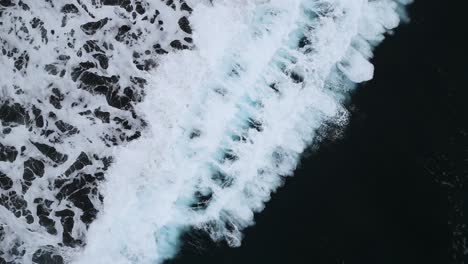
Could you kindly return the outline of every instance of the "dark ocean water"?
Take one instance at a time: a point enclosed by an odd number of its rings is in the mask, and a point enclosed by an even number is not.
[[[345,130],[342,138],[322,141],[318,148],[304,158],[294,177],[287,179],[286,185],[275,193],[265,210],[256,216],[256,225],[246,230],[242,247],[233,249],[223,244],[215,244],[200,233],[192,232],[186,235],[181,253],[176,259],[166,262],[173,264],[207,264],[276,263],[357,264],[448,263],[452,264],[468,263],[466,240],[468,236],[468,172],[468,59],[467,52],[468,25],[460,1],[441,1],[417,0],[409,9],[411,23],[403,25],[376,50],[374,62],[376,68],[374,80],[364,84],[354,93],[348,106],[352,114],[349,126]]]

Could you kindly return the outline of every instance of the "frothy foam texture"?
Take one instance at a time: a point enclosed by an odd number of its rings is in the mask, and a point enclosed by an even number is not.
[[[272,194],[295,169],[302,152],[313,142],[320,127],[331,122],[343,127],[347,122],[347,111],[342,105],[357,83],[369,80],[373,77],[373,65],[369,62],[373,47],[384,39],[384,35],[399,24],[408,0],[224,0],[211,1],[193,0],[187,2],[191,8],[189,17],[194,47],[170,53],[158,59],[157,66],[141,73],[146,88],[143,102],[135,105],[134,112],[144,120],[141,138],[112,148],[113,163],[106,173],[106,179],[99,187],[104,201],[96,218],[87,229],[85,246],[80,249],[62,250],[66,261],[78,264],[94,264],[161,263],[177,254],[180,234],[191,226],[206,231],[215,241],[226,240],[230,246],[241,246],[243,228],[253,224],[254,213],[261,211]],[[128,55],[124,46],[117,46],[122,60],[115,52],[113,71],[124,76]],[[152,37],[139,39],[141,46]]]
[[[106,185],[104,211],[89,231],[88,243],[83,254],[78,257],[76,263],[157,263],[176,254],[179,233],[191,225],[207,231],[214,240],[226,239],[231,246],[239,246],[242,238],[242,229],[253,224],[253,214],[262,210],[273,191],[281,185],[284,176],[291,175],[303,150],[314,138],[314,133],[325,121],[346,122],[346,111],[341,104],[354,83],[372,79],[373,67],[370,61],[372,47],[383,39],[383,34],[399,24],[398,5],[395,1],[327,1],[273,0],[268,1],[216,1],[213,6],[201,3],[195,6],[191,19],[193,25],[195,49],[167,56],[151,77],[151,91],[138,110],[145,114],[152,131],[148,136],[120,150]]]

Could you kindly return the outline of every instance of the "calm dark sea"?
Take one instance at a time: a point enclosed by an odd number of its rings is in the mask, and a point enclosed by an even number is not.
[[[468,263],[466,245],[468,217],[468,46],[466,42],[468,35],[468,16],[459,1],[418,0],[409,8],[412,23],[400,27],[376,50],[374,62],[376,69],[374,79],[360,87],[353,95],[349,108],[353,114],[342,139],[323,141],[318,149],[303,159],[294,177],[288,179],[285,186],[276,193],[263,212],[256,216],[256,225],[246,230],[243,246],[233,249],[223,244],[214,244],[201,234],[191,232],[185,236],[185,243],[179,256],[167,264],[275,264],[333,264],[391,264]]]

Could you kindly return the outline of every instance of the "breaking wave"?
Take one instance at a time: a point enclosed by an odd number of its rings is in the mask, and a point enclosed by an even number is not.
[[[145,91],[131,106],[108,111],[125,116],[141,134],[130,140],[108,145],[95,143],[109,126],[89,126],[96,128],[87,130],[85,123],[75,123],[82,131],[81,138],[74,137],[67,143],[77,155],[83,149],[112,157],[112,164],[105,171],[105,179],[97,188],[103,204],[95,206],[100,212],[85,225],[74,228],[73,235],[81,234],[82,244],[58,249],[65,262],[94,264],[161,263],[177,253],[181,233],[192,227],[208,232],[213,240],[225,240],[231,246],[240,246],[243,228],[253,224],[254,213],[261,211],[273,192],[282,184],[286,176],[292,175],[302,153],[316,138],[319,127],[331,122],[343,127],[347,121],[347,112],[343,104],[357,83],[369,80],[373,77],[372,49],[384,39],[384,35],[398,26],[408,0],[225,0],[211,1],[193,0],[187,1],[185,12],[190,11],[185,29],[178,20],[182,29],[191,36],[187,43],[163,41],[162,46],[174,48],[154,61],[145,60],[135,85],[144,83]],[[126,45],[115,45],[111,65],[106,73],[118,74],[120,79],[106,77],[103,86],[122,81],[123,77],[135,80],[126,68],[134,47],[126,41]],[[20,244],[28,247],[63,246],[62,240],[47,234],[38,225],[34,242]],[[138,47],[151,45],[155,35],[164,40],[168,34],[180,34],[168,24],[167,34],[142,31],[144,37],[135,39]],[[82,89],[99,95],[99,85],[83,77],[89,68],[79,63]],[[126,18],[99,9],[102,15],[118,17],[101,22],[100,27]],[[1,223],[15,222],[14,218],[2,216]],[[28,236],[26,229],[21,227],[16,236]],[[134,60],[151,53],[141,52]],[[80,204],[72,200],[69,209]],[[93,204],[100,204],[95,193]],[[64,87],[73,83],[60,83]]]
[[[372,47],[384,39],[383,34],[399,25],[399,5],[393,1],[327,1],[273,0],[269,1],[218,1],[212,6],[201,4],[195,6],[191,19],[196,49],[169,55],[149,79],[151,90],[139,108],[150,126],[150,132],[140,140],[119,150],[104,190],[104,212],[90,228],[84,254],[78,258],[77,263],[157,263],[176,254],[179,234],[190,226],[206,230],[214,240],[224,239],[232,246],[240,246],[243,228],[253,224],[253,214],[262,210],[273,191],[281,185],[285,176],[292,174],[303,150],[311,143],[318,128],[326,122],[346,123],[347,113],[341,104],[355,84],[372,79],[373,67],[369,60],[372,55]]]

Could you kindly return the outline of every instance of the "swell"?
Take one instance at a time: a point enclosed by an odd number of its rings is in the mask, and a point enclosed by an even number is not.
[[[285,176],[292,175],[301,153],[314,140],[317,129],[329,121],[344,126],[348,115],[342,104],[355,84],[372,78],[373,68],[369,61],[374,46],[383,40],[385,33],[398,25],[403,2],[354,0],[281,1],[219,1],[213,5],[197,4],[191,17],[196,49],[168,55],[155,71],[145,76],[151,89],[137,110],[144,115],[149,126],[147,136],[115,151],[115,162],[110,169],[103,191],[105,205],[98,218],[90,227],[84,252],[76,257],[76,263],[159,263],[177,253],[178,235],[188,227],[203,229],[215,240],[225,239],[231,246],[239,246],[242,238],[242,229],[253,224],[253,213],[261,211],[273,191],[281,185]]]

